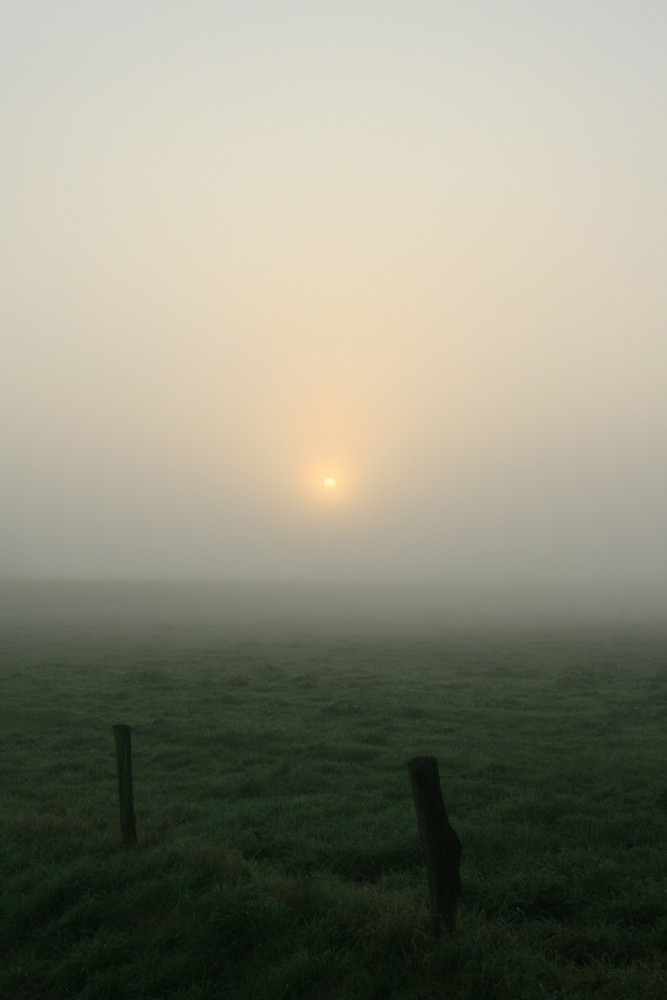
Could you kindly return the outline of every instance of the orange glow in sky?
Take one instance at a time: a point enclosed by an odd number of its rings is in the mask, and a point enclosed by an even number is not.
[[[306,577],[319,573],[358,578],[664,578],[667,564],[667,465],[665,461],[667,133],[666,4],[554,4],[334,3],[160,4],[154,0],[91,5],[83,19],[76,4],[36,0],[14,7],[0,70],[4,99],[0,295],[2,306],[0,575]]]

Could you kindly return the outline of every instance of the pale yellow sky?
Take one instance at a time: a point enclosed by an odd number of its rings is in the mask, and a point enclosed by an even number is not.
[[[667,575],[667,417],[664,388],[667,374],[667,64],[667,7],[657,2],[364,3],[50,2],[29,0],[4,10],[0,27],[3,153],[0,300],[2,314],[0,574],[395,579],[664,580]]]

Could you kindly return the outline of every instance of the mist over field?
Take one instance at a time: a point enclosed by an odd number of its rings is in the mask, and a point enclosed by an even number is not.
[[[0,627],[66,624],[71,627],[96,628],[120,627],[208,629],[293,635],[316,633],[360,633],[377,636],[398,633],[426,636],[460,630],[481,630],[507,627],[528,629],[565,628],[569,630],[594,625],[632,630],[665,626],[666,589],[645,588],[508,587],[394,583],[376,584],[323,582],[293,583],[278,582],[124,581],[0,580]]]
[[[459,615],[661,615],[667,581],[667,335],[667,63],[667,6],[655,2],[555,4],[513,3],[283,3],[159,4],[152,0],[89,5],[31,0],[5,6],[0,31],[0,86],[3,92],[0,267],[0,576],[19,579],[223,580],[258,584],[253,606],[280,602],[268,581],[302,583],[300,606],[315,608],[327,582],[337,584],[321,604],[372,614]],[[46,604],[57,591],[25,588]]]

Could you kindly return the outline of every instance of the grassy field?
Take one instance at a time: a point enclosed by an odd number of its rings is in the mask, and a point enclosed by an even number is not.
[[[295,609],[254,617],[251,609],[196,615],[107,605],[103,614],[55,599],[14,608],[2,618],[0,682],[0,865],[0,998],[218,998],[268,1000],[424,1000],[428,998],[662,1000],[667,994],[667,630],[656,627],[531,623],[512,627],[481,622],[376,623],[320,613],[302,621]],[[429,933],[426,884],[406,766],[417,753],[437,756],[448,815],[463,844],[461,903],[454,935],[434,939]],[[138,846],[121,846],[112,724],[132,725]]]

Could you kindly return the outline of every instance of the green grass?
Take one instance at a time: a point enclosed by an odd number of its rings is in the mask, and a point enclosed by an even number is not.
[[[0,642],[0,778],[0,998],[255,998],[259,1000],[376,1000],[581,998],[662,1000],[667,993],[667,753],[667,633],[658,629],[568,628],[371,632],[339,626],[291,627],[72,619],[5,623]],[[463,843],[461,904],[454,936],[434,939],[429,933],[425,879],[405,763],[410,756],[435,754],[450,818]],[[120,845],[113,733],[114,722],[131,723],[139,846],[127,850]]]

